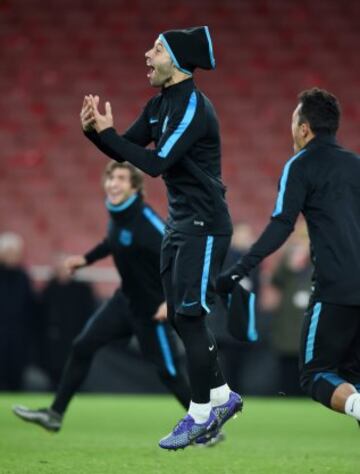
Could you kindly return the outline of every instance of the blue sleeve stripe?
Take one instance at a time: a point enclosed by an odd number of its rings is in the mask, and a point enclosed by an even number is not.
[[[258,334],[256,328],[256,316],[255,305],[256,299],[255,294],[251,292],[250,294],[249,303],[249,314],[248,329],[247,334],[249,342],[250,341],[257,341],[258,339]]]
[[[213,69],[215,68],[216,64],[213,51],[213,47],[208,26],[205,26],[205,31],[208,42],[210,59],[211,64]]]
[[[165,231],[165,224],[160,217],[155,214],[150,208],[146,207],[143,209],[143,213],[145,216],[159,232],[163,235],[164,235]]]
[[[301,150],[301,151],[292,157],[285,165],[280,181],[280,187],[276,202],[275,208],[272,215],[274,217],[282,213],[283,209],[284,194],[285,194],[288,176],[289,174],[290,168],[292,164],[299,156],[303,154],[307,150]]]
[[[177,373],[176,370],[173,359],[169,343],[165,330],[162,323],[158,323],[156,327],[157,336],[158,338],[161,350],[165,363],[166,367],[168,371],[171,376],[176,376]]]
[[[206,245],[204,261],[202,276],[201,285],[201,305],[207,313],[210,313],[210,309],[206,301],[206,295],[208,284],[209,274],[211,259],[212,250],[213,246],[214,238],[213,236],[208,236],[206,241]]]
[[[313,312],[311,318],[308,334],[306,343],[305,356],[305,363],[310,362],[313,358],[315,339],[318,323],[322,305],[321,303],[316,303],[314,307]]]
[[[186,74],[191,75],[192,75],[192,72],[183,68],[179,65],[178,61],[173,52],[171,48],[164,35],[160,33],[159,38],[159,39],[166,49],[170,56],[173,62],[177,68],[178,69]]]
[[[158,155],[159,157],[163,158],[167,158],[168,155],[173,147],[188,127],[190,124],[195,114],[196,109],[197,105],[197,96],[194,90],[191,95],[184,115],[180,123],[176,129],[169,137],[162,147]]]

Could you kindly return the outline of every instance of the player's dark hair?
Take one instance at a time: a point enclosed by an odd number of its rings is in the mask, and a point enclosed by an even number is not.
[[[111,175],[115,169],[119,168],[121,169],[125,169],[129,170],[130,174],[130,178],[132,187],[137,190],[137,192],[141,197],[145,196],[143,172],[128,162],[119,162],[112,160],[108,162],[105,168],[103,176],[103,181]]]
[[[338,100],[334,95],[323,89],[315,88],[314,88],[301,92],[298,97],[301,106],[299,110],[299,125],[305,122],[309,123],[311,129],[314,134],[322,133],[335,134],[338,130],[341,112]]]

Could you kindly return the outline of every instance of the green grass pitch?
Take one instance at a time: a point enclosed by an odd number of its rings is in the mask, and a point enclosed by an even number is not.
[[[189,448],[175,452],[162,451],[157,445],[158,440],[167,433],[182,415],[182,410],[172,398],[164,396],[97,396],[83,395],[76,397],[71,406],[61,432],[57,434],[49,434],[41,428],[17,419],[10,411],[12,404],[19,403],[35,408],[48,405],[51,398],[45,395],[0,395],[0,474],[81,474],[85,473],[94,474],[241,474],[262,473],[271,474],[344,473],[355,474],[360,472],[360,430],[354,420],[331,412],[310,400],[268,399],[246,398],[244,412],[225,426],[227,440],[214,448]]]

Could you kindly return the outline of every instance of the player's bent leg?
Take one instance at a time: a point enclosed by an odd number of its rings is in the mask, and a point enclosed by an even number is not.
[[[300,355],[300,383],[304,391],[314,399],[332,410],[346,414],[360,421],[360,396],[352,382],[357,381],[358,368],[356,362],[357,358],[353,356],[359,340],[358,330],[360,330],[358,309],[354,307],[316,302],[312,301],[305,316]]]
[[[320,372],[310,377],[301,373],[301,386],[314,400],[335,411],[346,414],[360,421],[360,394],[353,385],[341,378],[334,372]]]
[[[327,407],[332,409],[331,400],[336,389],[340,386],[346,383],[346,381],[339,377],[334,370],[320,371],[317,372],[314,370],[309,371],[304,368],[300,372],[300,384],[305,393],[307,393],[313,400],[317,401]]]
[[[72,345],[72,349],[65,365],[56,395],[51,407],[54,411],[62,415],[64,414],[71,400],[84,381],[89,371],[92,361],[97,350],[98,349],[87,343],[86,338],[83,338],[81,334],[79,337],[75,339]]]
[[[37,424],[50,431],[56,432],[61,429],[64,414],[72,398],[84,380],[89,370],[93,357],[98,349],[112,340],[126,336],[131,333],[131,329],[127,321],[126,316],[128,309],[126,301],[120,292],[116,291],[111,299],[96,311],[87,323],[80,334],[73,342],[71,351],[62,374],[61,380],[54,400],[50,408],[46,408],[37,410],[31,410],[22,406],[17,406],[13,407],[13,412],[23,420]]]
[[[132,334],[132,330],[128,320],[129,318],[129,310],[127,302],[120,291],[116,290],[112,298],[97,310],[87,323],[80,334],[73,342],[71,351],[62,374],[61,380],[53,403],[50,407],[59,414],[64,414],[71,400],[84,381],[90,369],[93,358],[99,349],[112,341],[117,339],[124,340]]]

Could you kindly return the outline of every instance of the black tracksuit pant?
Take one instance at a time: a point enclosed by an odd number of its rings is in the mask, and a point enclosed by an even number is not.
[[[190,399],[190,394],[187,380],[180,368],[177,348],[174,338],[174,334],[168,323],[160,323],[153,321],[151,316],[145,317],[146,315],[136,316],[132,315],[128,302],[120,290],[117,290],[111,299],[106,303],[91,317],[78,337],[74,340],[72,350],[67,361],[52,407],[58,413],[63,414],[72,398],[84,380],[90,368],[93,357],[98,349],[115,340],[127,339],[134,334],[137,338],[144,358],[153,363],[163,384],[172,392],[183,406],[187,410]]]

